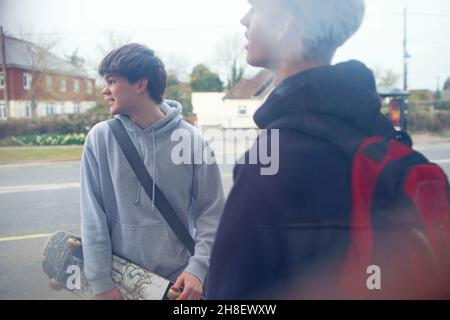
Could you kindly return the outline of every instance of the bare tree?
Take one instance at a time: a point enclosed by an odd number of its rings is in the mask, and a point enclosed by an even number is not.
[[[247,64],[245,58],[245,48],[244,39],[239,34],[235,34],[224,37],[217,43],[215,53],[215,60],[216,70],[222,77],[227,79],[227,86],[228,90],[232,89],[242,78],[247,67]]]
[[[396,87],[401,76],[391,69],[383,69],[379,67],[374,68],[374,73],[376,81],[377,87],[389,88],[393,88]]]
[[[84,66],[86,60],[80,56],[78,52],[78,48],[77,48],[69,55],[65,55],[66,59],[74,66],[79,69],[85,71]]]
[[[161,53],[161,57],[163,61],[169,77],[175,78],[182,82],[189,82],[190,74],[189,68],[190,66],[188,59],[174,54],[167,54]]]
[[[5,111],[6,115],[4,116],[9,117],[10,115],[10,106],[8,92],[8,75],[6,67],[6,44],[5,46],[6,40],[6,34],[4,33],[3,26],[0,26],[0,43],[1,49],[0,47],[1,54],[0,61],[3,78],[4,85],[3,86],[3,92],[5,103],[6,110]]]
[[[27,98],[31,103],[31,117],[37,117],[37,111],[38,101],[51,96],[56,97],[56,94],[52,87],[48,86],[45,80],[46,75],[53,74],[60,74],[62,68],[63,60],[52,53],[59,45],[62,41],[54,35],[48,34],[38,34],[22,31],[20,37],[21,38],[27,66],[31,75],[31,81],[30,88],[27,94]]]
[[[121,32],[113,30],[111,30],[107,32],[107,34],[106,39],[104,43],[97,45],[97,52],[98,50],[100,56],[103,57],[109,53],[111,51],[121,46],[130,42],[133,36],[133,34],[129,32]]]

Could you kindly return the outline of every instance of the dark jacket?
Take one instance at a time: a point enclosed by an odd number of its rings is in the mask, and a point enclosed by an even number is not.
[[[334,120],[340,121],[365,135],[392,135],[396,131],[380,111],[380,99],[377,94],[373,73],[360,62],[351,61],[331,66],[326,66],[305,71],[289,78],[280,83],[253,116],[258,128],[267,129],[279,128],[279,172],[274,175],[261,175],[261,164],[250,164],[236,165],[234,171],[234,185],[228,198],[216,238],[211,259],[208,290],[208,299],[311,298],[326,298],[341,297],[338,288],[339,275],[349,242],[349,225],[351,210],[351,160],[339,147],[313,132],[319,126],[327,128],[334,134],[340,134],[332,125]]]

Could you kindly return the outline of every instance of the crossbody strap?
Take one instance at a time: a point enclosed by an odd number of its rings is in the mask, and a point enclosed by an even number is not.
[[[153,185],[153,180],[145,166],[145,165],[131,139],[122,123],[118,118],[107,121],[118,143],[130,166],[149,197],[158,209],[161,214],[172,230],[183,244],[184,244],[191,254],[194,255],[195,242],[189,233],[187,229],[159,187],[155,183],[155,201],[152,197]]]

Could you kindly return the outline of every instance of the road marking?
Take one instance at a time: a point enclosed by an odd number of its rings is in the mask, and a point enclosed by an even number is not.
[[[18,236],[4,237],[0,237],[0,242],[8,242],[12,241],[25,240],[43,238],[47,238],[51,236],[52,234],[53,233],[50,233],[46,234],[37,234]]]
[[[69,189],[80,188],[80,184],[81,183],[77,182],[75,183],[71,183],[49,184],[34,185],[16,186],[6,186],[0,187],[0,194],[13,193],[25,192],[44,191],[58,190]]]
[[[47,165],[46,168],[49,169],[62,169],[71,168],[75,167],[75,165]]]
[[[0,169],[14,168],[29,167],[45,166],[48,168],[52,168],[60,166],[64,164],[65,165],[76,166],[80,164],[80,161],[66,160],[68,161],[62,160],[60,161],[49,161],[33,162],[17,164],[0,164]]]

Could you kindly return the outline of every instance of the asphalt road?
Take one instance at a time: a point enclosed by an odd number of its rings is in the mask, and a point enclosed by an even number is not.
[[[0,299],[75,299],[71,294],[63,291],[53,291],[48,286],[48,281],[41,268],[41,253],[48,234],[60,230],[65,230],[79,234],[79,171],[80,167],[78,162],[62,162],[58,163],[46,163],[23,165],[0,165]],[[450,177],[450,143],[441,143],[417,147],[428,157],[442,166]],[[232,183],[232,165],[222,165],[221,169],[226,193],[230,190]]]

